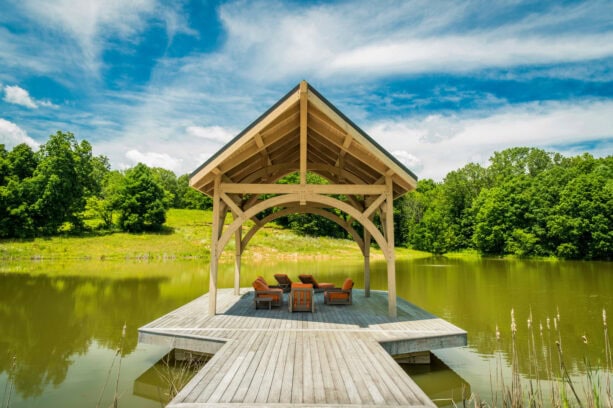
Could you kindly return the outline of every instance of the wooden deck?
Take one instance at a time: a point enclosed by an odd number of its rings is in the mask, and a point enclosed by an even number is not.
[[[254,406],[316,406],[320,407],[363,406],[435,406],[432,402],[394,360],[393,355],[466,345],[466,332],[451,324],[399,298],[397,318],[387,317],[387,292],[373,291],[368,299],[361,290],[354,290],[354,304],[347,306],[324,306],[322,294],[317,294],[316,312],[288,313],[287,298],[281,308],[254,310],[253,292],[248,289],[241,290],[242,296],[235,296],[232,289],[222,289],[218,292],[217,315],[208,317],[208,295],[203,296],[139,329],[139,341],[201,352],[214,353],[213,357],[168,406],[178,408]]]

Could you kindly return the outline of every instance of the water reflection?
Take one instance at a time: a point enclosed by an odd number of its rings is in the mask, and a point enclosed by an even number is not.
[[[464,401],[469,399],[471,395],[471,389],[470,384],[438,358],[434,355],[431,355],[431,364],[400,364],[405,371],[426,394],[440,407],[455,407],[460,401]]]
[[[0,355],[0,372],[11,371],[12,379],[16,389],[25,398],[42,394],[46,385],[60,385],[64,380],[69,367],[73,361],[73,356],[83,355],[94,340],[100,345],[109,349],[118,349],[121,331],[124,322],[133,330],[149,319],[154,310],[163,310],[163,302],[160,298],[159,284],[164,278],[141,280],[140,279],[123,279],[123,280],[100,279],[101,278],[49,277],[49,276],[1,275],[2,285],[0,286],[0,349],[5,351]],[[135,349],[137,340],[135,336],[128,336],[124,344],[124,354],[130,354]],[[141,307],[134,307],[135,299],[148,299],[147,302],[141,302]],[[17,361],[13,371],[11,368],[13,358]],[[142,303],[150,304],[145,309]]]
[[[9,371],[19,397],[14,397],[12,406],[19,407],[19,399],[37,399],[48,406],[51,390],[61,391],[68,383],[80,381],[96,364],[100,371],[77,397],[66,394],[54,400],[63,406],[82,406],[84,393],[91,394],[94,405],[114,351],[118,347],[124,321],[129,329],[123,352],[130,362],[124,363],[129,386],[144,371],[155,363],[167,350],[144,351],[137,347],[137,328],[204,293],[208,287],[208,266],[200,262],[134,263],[84,261],[68,265],[26,262],[0,265],[0,386],[3,390]],[[420,260],[399,260],[397,264],[398,295],[466,330],[469,344],[466,349],[437,353],[451,367],[471,384],[473,391],[483,392],[488,389],[488,364],[498,350],[505,365],[509,367],[510,311],[514,307],[518,325],[517,347],[520,357],[520,370],[526,377],[530,376],[528,343],[531,337],[526,322],[531,313],[536,346],[542,355],[553,352],[554,328],[552,318],[560,312],[559,327],[563,342],[566,364],[573,375],[584,372],[586,359],[595,367],[602,360],[604,347],[602,317],[603,307],[613,316],[613,264],[604,262],[544,262],[519,260],[459,259],[434,257]],[[273,273],[285,273],[294,278],[303,273],[312,273],[319,280],[341,284],[347,275],[355,280],[356,288],[363,288],[364,283],[362,259],[350,261],[311,260],[307,262],[243,262],[241,286],[248,287],[258,274],[273,282]],[[371,288],[384,290],[388,287],[385,261],[372,261]],[[220,266],[219,281],[221,287],[233,287],[233,264],[227,262]],[[129,406],[160,406],[158,404],[129,401]],[[497,324],[501,333],[500,342],[494,337]],[[13,356],[16,360],[15,370],[11,372]],[[589,342],[585,345],[581,336],[586,336]],[[25,273],[1,273],[8,270]],[[540,323],[544,329],[540,336]],[[549,331],[546,323],[549,316]]]

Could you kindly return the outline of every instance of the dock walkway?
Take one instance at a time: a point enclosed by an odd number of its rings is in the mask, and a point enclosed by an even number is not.
[[[466,332],[451,324],[399,298],[397,318],[387,317],[387,292],[373,291],[368,299],[362,290],[354,290],[353,306],[324,306],[322,294],[316,294],[316,313],[303,312],[289,313],[286,298],[281,308],[255,310],[251,289],[241,289],[241,296],[234,295],[232,289],[220,289],[217,296],[217,316],[208,316],[208,295],[204,295],[139,329],[139,342],[166,345],[170,347],[215,354],[167,407],[179,408],[258,406],[299,406],[322,407],[388,406],[435,407],[433,403],[395,361],[392,356],[429,350],[466,345]]]

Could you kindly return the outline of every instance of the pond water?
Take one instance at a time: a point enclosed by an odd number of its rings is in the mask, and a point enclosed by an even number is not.
[[[123,350],[118,384],[119,406],[140,407],[159,407],[155,386],[150,384],[151,369],[169,350],[159,347],[137,344],[137,328],[204,293],[208,287],[208,265],[200,261],[148,262],[28,262],[12,263],[4,261],[0,266],[0,399],[2,406],[9,400],[11,407],[95,407],[101,398],[101,406],[110,406],[115,392],[119,361],[115,356],[117,349]],[[397,265],[398,295],[468,331],[468,347],[436,351],[439,362],[427,368],[412,368],[411,374],[433,399],[452,393],[458,401],[461,384],[485,399],[490,398],[490,377],[500,369],[507,375],[510,370],[511,308],[517,321],[516,345],[520,370],[525,378],[533,377],[529,346],[533,334],[539,355],[555,352],[553,345],[557,335],[552,319],[559,314],[556,324],[562,339],[565,364],[572,375],[580,376],[585,370],[585,361],[596,367],[604,360],[603,307],[613,316],[613,262],[559,262],[431,257],[417,260],[398,260]],[[347,275],[355,279],[357,288],[363,288],[362,261],[354,261],[262,262],[244,262],[241,286],[248,287],[257,274],[272,280],[273,274],[279,272],[294,277],[301,273],[313,273],[319,280],[341,283]],[[374,261],[371,267],[371,288],[385,290],[387,285],[385,261]],[[227,263],[220,267],[220,287],[233,286],[233,264]],[[532,314],[532,331],[528,330],[527,319]],[[126,337],[122,340],[122,326],[127,326]],[[496,325],[500,332],[500,341],[496,340]],[[542,337],[538,325],[544,325]]]

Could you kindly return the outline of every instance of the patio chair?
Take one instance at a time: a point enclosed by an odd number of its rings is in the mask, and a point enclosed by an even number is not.
[[[255,278],[260,280],[271,289],[284,289],[281,286],[277,285],[269,285],[266,280],[265,280],[263,276],[257,276],[257,278]]]
[[[329,288],[324,291],[324,304],[335,305],[352,305],[352,290],[354,283],[350,278],[346,278],[341,288]]]
[[[292,282],[288,276],[289,275],[283,274],[275,274],[274,277],[277,281],[279,285],[278,286],[282,289],[284,293],[286,293],[290,292]]]
[[[315,309],[314,294],[314,290],[312,284],[292,283],[291,290],[288,299],[289,308],[289,312],[302,311],[309,311],[314,313]]]
[[[318,283],[313,276],[314,275],[306,274],[300,274],[299,278],[301,282],[307,284],[311,284],[313,287],[315,292],[318,293],[324,291],[325,289],[334,288],[335,286],[334,284],[330,283]]]
[[[254,300],[255,308],[257,309],[259,305],[263,303],[268,304],[269,307],[274,306],[281,306],[283,302],[283,290],[278,288],[270,288],[266,283],[266,282],[259,277],[253,282],[254,294]]]

